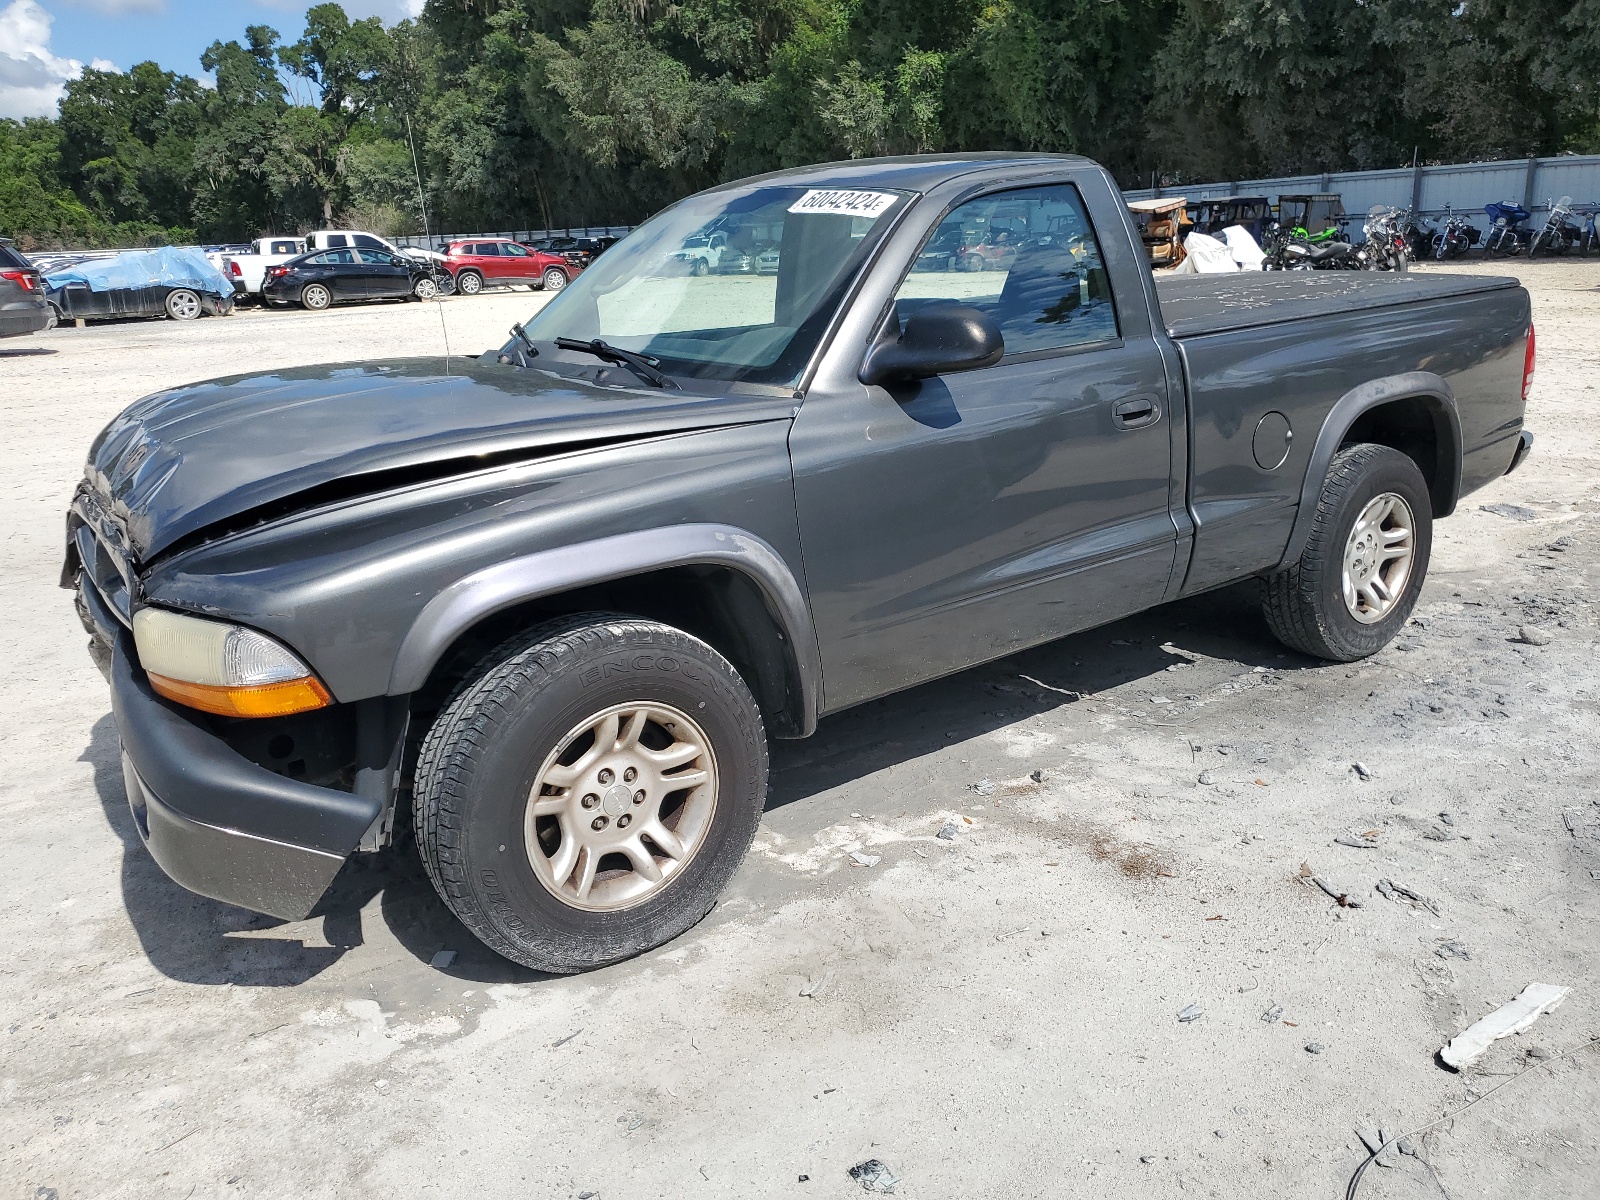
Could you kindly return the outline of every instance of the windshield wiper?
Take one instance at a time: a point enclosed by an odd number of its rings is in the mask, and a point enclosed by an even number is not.
[[[645,381],[659,388],[676,388],[676,384],[657,368],[659,361],[612,345],[600,339],[584,340],[562,337],[556,337],[555,344],[561,349],[589,353],[602,360],[624,366]]]

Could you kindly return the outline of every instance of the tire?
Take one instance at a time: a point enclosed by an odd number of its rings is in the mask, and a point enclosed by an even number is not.
[[[198,319],[203,314],[203,307],[199,295],[188,288],[177,288],[167,294],[164,305],[167,316],[173,320],[190,321]]]
[[[710,272],[710,266],[707,260],[703,258],[697,258],[694,263],[692,269],[692,274],[696,277],[702,277],[707,276]]]
[[[1349,662],[1370,656],[1392,641],[1409,617],[1426,576],[1431,549],[1432,506],[1426,483],[1414,460],[1396,450],[1375,444],[1360,444],[1344,448],[1333,458],[1314,517],[1310,537],[1298,561],[1291,568],[1261,578],[1261,604],[1270,630],[1281,643],[1311,656],[1337,662]],[[1395,516],[1411,530],[1403,580],[1386,564],[1388,590],[1393,592],[1386,609],[1358,617],[1346,599],[1346,558],[1355,547],[1356,522],[1385,497],[1397,497],[1409,512]],[[1380,530],[1376,543],[1386,543],[1394,530]],[[1356,556],[1370,562],[1364,551]]]
[[[678,936],[704,917],[741,862],[757,829],[767,790],[768,752],[760,711],[736,670],[709,645],[675,628],[630,616],[590,613],[553,620],[510,639],[481,661],[442,709],[421,746],[414,784],[414,824],[423,865],[447,906],[484,944],[515,963],[565,975],[628,959]],[[643,705],[688,723],[681,736],[647,723],[643,751],[696,742],[703,752],[679,770],[710,775],[699,787],[676,792],[641,758],[636,776],[623,769],[629,751],[593,761],[595,739],[571,736],[607,719],[622,733]],[[661,877],[652,882],[630,855],[603,849],[629,840]],[[583,772],[555,793],[546,785],[564,761]],[[678,859],[648,838],[653,827],[680,843]],[[535,796],[559,812],[530,812]],[[637,815],[639,826],[631,836],[621,832]]]
[[[971,272],[977,273],[985,271],[987,266],[984,256],[974,253],[967,256],[964,263],[965,269]]]
[[[1532,237],[1528,244],[1527,253],[1530,260],[1537,254],[1542,243],[1545,239],[1543,229]]]
[[[413,284],[411,293],[416,299],[424,301],[435,299],[438,295],[438,288],[434,280],[427,276],[419,276]]]
[[[306,310],[317,311],[322,311],[327,309],[331,306],[333,298],[331,292],[325,285],[313,283],[306,286],[303,290],[301,296],[301,303]]]
[[[456,277],[456,290],[463,295],[470,296],[479,294],[484,289],[484,280],[481,274],[475,271],[467,270],[459,273]]]
[[[553,293],[561,291],[568,283],[567,273],[556,267],[551,267],[545,271],[542,277],[542,290]]]

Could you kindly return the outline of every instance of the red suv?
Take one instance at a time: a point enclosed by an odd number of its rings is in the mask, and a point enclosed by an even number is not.
[[[445,263],[454,278],[457,290],[464,295],[474,295],[486,287],[522,285],[553,292],[563,289],[578,269],[561,256],[534,250],[509,239],[480,239],[449,243]]]

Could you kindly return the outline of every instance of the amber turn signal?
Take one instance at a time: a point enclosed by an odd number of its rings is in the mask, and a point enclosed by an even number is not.
[[[312,677],[252,686],[230,686],[193,683],[147,672],[147,677],[153,690],[163,697],[196,709],[224,716],[253,718],[285,716],[326,707],[333,702],[331,696],[318,680]]]

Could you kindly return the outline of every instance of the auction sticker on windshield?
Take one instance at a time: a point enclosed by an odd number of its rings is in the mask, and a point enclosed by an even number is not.
[[[790,214],[822,214],[869,217],[876,217],[892,205],[897,198],[894,194],[860,190],[810,190],[787,209]]]

